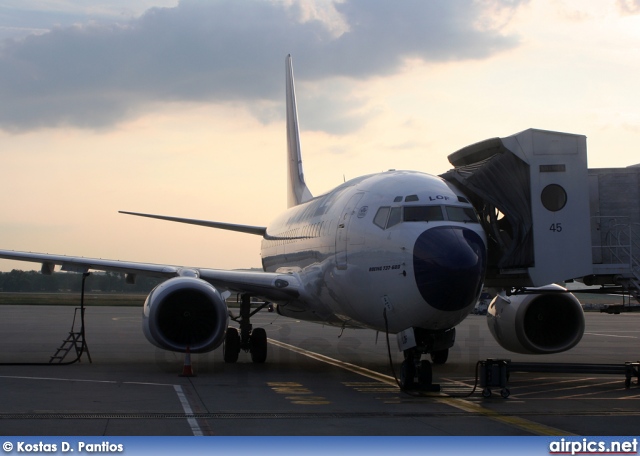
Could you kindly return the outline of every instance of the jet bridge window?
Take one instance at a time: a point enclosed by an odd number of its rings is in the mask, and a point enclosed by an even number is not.
[[[546,186],[543,190],[541,194],[541,200],[544,207],[548,210],[554,212],[560,211],[566,205],[567,199],[567,194],[563,187],[559,185],[555,184],[551,184]]]

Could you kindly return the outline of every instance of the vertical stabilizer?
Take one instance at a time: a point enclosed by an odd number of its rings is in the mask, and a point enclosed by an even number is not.
[[[286,59],[286,106],[287,128],[287,144],[288,152],[287,156],[288,170],[288,207],[292,207],[308,201],[313,198],[305,182],[304,177],[301,158],[299,134],[296,101],[293,75],[292,60],[289,54]]]

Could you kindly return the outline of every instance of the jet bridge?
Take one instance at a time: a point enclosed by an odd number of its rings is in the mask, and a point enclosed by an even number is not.
[[[589,181],[593,267],[593,275],[583,278],[586,285],[620,285],[640,302],[640,165],[623,168],[589,169]]]
[[[587,169],[586,136],[556,132],[530,129],[508,137],[489,139],[463,148],[447,157],[455,168],[440,176],[462,190],[470,199],[480,217],[488,238],[489,259],[485,286],[499,288],[537,286],[577,279],[588,285],[619,285],[640,300],[640,165],[625,168],[605,169]]]

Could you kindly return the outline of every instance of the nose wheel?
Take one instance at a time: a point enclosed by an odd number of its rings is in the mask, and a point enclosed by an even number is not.
[[[401,366],[399,383],[402,390],[419,390],[432,392],[436,391],[440,391],[440,386],[433,383],[432,367],[432,363],[437,365],[446,363],[449,353],[449,348],[454,345],[455,337],[455,328],[438,331],[432,331],[420,328],[411,328],[411,333],[404,331],[410,335],[409,340],[414,339],[414,346],[408,347],[403,351],[404,355],[404,360]],[[421,360],[422,355],[430,354],[431,361]],[[401,338],[404,341],[407,334]]]
[[[440,385],[433,384],[432,363],[426,360],[421,360],[421,354],[418,350],[412,349],[404,351],[405,359],[401,365],[400,377],[399,381],[402,390],[416,390],[434,392],[440,391]]]
[[[430,355],[431,359],[434,364],[445,364],[448,359],[449,351],[449,349],[445,349],[443,350],[435,351],[430,353]]]

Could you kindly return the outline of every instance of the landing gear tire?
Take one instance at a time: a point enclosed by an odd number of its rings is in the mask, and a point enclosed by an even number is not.
[[[428,389],[432,387],[433,383],[432,366],[430,362],[426,360],[421,360],[418,375],[418,381],[420,388],[424,389]]]
[[[401,389],[405,390],[409,390],[415,388],[415,379],[416,371],[413,359],[406,359],[401,363],[400,379],[400,383]]]
[[[266,331],[262,328],[256,328],[251,332],[250,339],[250,352],[253,363],[263,363],[266,361],[267,353],[267,338]]]
[[[431,352],[430,355],[431,359],[433,363],[438,365],[443,364],[445,364],[448,359],[449,351],[449,349],[445,349],[439,351]]]
[[[228,328],[225,337],[223,348],[223,356],[225,363],[235,363],[238,359],[239,354],[240,350],[240,337],[238,332],[236,328]]]

